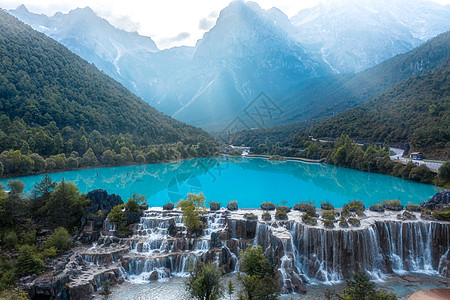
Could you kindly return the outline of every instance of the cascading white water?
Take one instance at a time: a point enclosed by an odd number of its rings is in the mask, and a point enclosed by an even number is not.
[[[450,225],[433,222],[407,221],[381,221],[364,228],[326,230],[322,228],[304,225],[295,220],[284,222],[261,223],[232,217],[228,220],[223,212],[210,213],[206,216],[207,226],[201,236],[193,237],[187,236],[180,214],[176,212],[145,212],[139,223],[134,226],[132,238],[121,239],[116,250],[107,244],[92,246],[82,258],[87,262],[98,265],[114,262],[121,262],[124,277],[133,282],[145,282],[152,278],[162,279],[172,275],[183,276],[187,274],[189,262],[199,259],[206,261],[214,261],[227,267],[227,272],[239,271],[238,254],[249,245],[256,246],[260,245],[272,262],[278,268],[284,290],[292,292],[294,282],[316,280],[328,283],[340,281],[360,269],[367,270],[373,279],[383,280],[387,273],[423,272],[428,273],[447,272],[447,261],[450,244]],[[111,231],[115,228],[106,221],[103,229]]]
[[[361,268],[369,272],[373,279],[382,280],[391,268],[395,272],[402,274],[408,272],[437,273],[438,268],[432,264],[432,241],[436,231],[437,223],[431,222],[380,222],[380,224],[370,226],[366,229],[356,230],[326,230],[305,226],[295,222],[290,231],[296,260],[295,264],[309,277],[316,278],[325,282],[331,282],[340,280]],[[446,251],[450,245],[442,245]],[[388,265],[386,259],[391,263]]]
[[[221,213],[211,213],[206,216],[207,224],[202,236],[194,238],[180,237],[175,238],[169,234],[170,229],[181,231],[184,226],[181,219],[181,214],[175,213],[145,212],[136,228],[133,237],[127,240],[131,248],[130,255],[125,256],[124,260],[126,261],[124,269],[129,280],[135,282],[148,281],[149,277],[157,272],[157,278],[162,279],[171,275],[184,276],[187,274],[189,265],[199,259],[205,260],[207,252],[211,250],[211,236],[224,228],[224,219]],[[218,260],[218,253],[216,253],[213,259]]]

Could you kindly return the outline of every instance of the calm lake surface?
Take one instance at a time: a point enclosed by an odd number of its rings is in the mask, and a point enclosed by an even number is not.
[[[286,201],[291,206],[298,202],[311,200],[318,204],[322,201],[330,201],[336,208],[353,199],[362,200],[366,206],[387,199],[400,199],[405,206],[409,202],[418,204],[432,197],[438,189],[431,185],[422,184],[385,175],[362,172],[319,163],[310,163],[295,161],[279,162],[256,158],[217,157],[187,160],[171,163],[90,169],[48,174],[52,179],[59,182],[63,179],[73,182],[83,193],[95,189],[103,189],[121,196],[124,201],[134,193],[138,193],[147,197],[150,206],[161,206],[168,202],[176,202],[188,193],[204,192],[207,202],[215,201],[225,205],[231,200],[237,200],[240,208],[256,208],[263,202],[270,201],[276,204]],[[16,178],[26,183],[26,192],[30,191],[34,184],[42,179],[43,175]],[[0,180],[5,185],[9,179]]]

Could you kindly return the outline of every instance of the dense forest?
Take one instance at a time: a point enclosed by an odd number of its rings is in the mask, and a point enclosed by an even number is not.
[[[318,137],[338,137],[342,134],[348,134],[352,139],[369,141],[394,143],[401,142],[409,143],[412,150],[421,151],[427,153],[429,157],[448,159],[450,154],[450,83],[448,79],[450,74],[450,58],[443,65],[427,74],[414,77],[406,80],[390,89],[378,97],[368,102],[329,119],[311,129],[313,136]]]
[[[29,299],[28,294],[18,289],[14,290],[18,278],[34,274],[38,275],[44,272],[49,259],[59,256],[73,246],[72,234],[76,231],[83,213],[83,208],[90,203],[72,183],[64,182],[57,183],[53,181],[46,175],[43,180],[34,186],[32,196],[27,198],[23,192],[25,187],[22,181],[9,181],[7,185],[10,193],[4,193],[4,188],[0,183],[0,299]]]
[[[256,147],[261,144],[272,145],[276,144],[285,145],[292,144],[291,142],[295,135],[299,132],[306,131],[314,125],[312,124],[318,123],[318,121],[310,121],[308,122],[300,122],[277,126],[273,127],[253,129],[251,130],[244,130],[237,132],[231,134],[227,136],[221,137],[225,143],[238,146],[244,145],[250,147]]]
[[[130,92],[121,85],[55,41],[29,27],[4,11],[0,11],[0,175],[25,174],[36,172],[96,165],[100,163],[105,164],[113,164],[155,162],[190,157],[210,155],[215,152],[215,142],[211,136],[202,130],[175,120],[161,113]]]

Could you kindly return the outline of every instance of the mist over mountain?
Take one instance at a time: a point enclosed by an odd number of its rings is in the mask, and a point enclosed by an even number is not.
[[[96,66],[107,74],[120,82],[126,87],[137,95],[146,98],[152,95],[153,89],[150,81],[145,78],[152,78],[156,73],[148,57],[159,50],[151,38],[139,35],[135,32],[127,32],[116,28],[105,20],[97,16],[89,7],[73,10],[66,14],[58,13],[50,17],[29,12],[25,6],[21,5],[15,10],[10,10],[9,12],[38,31],[42,32],[66,46],[70,50]]]
[[[450,58],[450,32],[445,32],[430,40],[418,47],[406,53],[397,55],[383,62],[376,66],[356,74],[337,75],[327,78],[315,79],[304,82],[294,87],[291,92],[279,94],[279,104],[285,112],[280,120],[280,124],[293,122],[323,119],[356,106],[379,95],[392,86],[408,78],[425,74],[438,67]]]
[[[323,1],[315,7],[303,10],[290,19],[276,7],[265,11],[252,2],[235,1],[222,10],[216,23],[194,47],[178,47],[160,51],[150,38],[117,29],[98,16],[89,8],[77,9],[65,14],[58,13],[51,17],[31,13],[23,6],[9,12],[39,31],[43,32],[65,45],[72,51],[92,63],[146,101],[160,110],[180,120],[213,131],[219,131],[238,118],[249,128],[259,127],[246,112],[249,105],[258,108],[252,101],[262,92],[266,93],[284,114],[263,126],[321,118],[341,112],[377,95],[393,84],[405,79],[402,75],[396,80],[390,80],[388,72],[385,82],[378,86],[371,85],[372,77],[384,80],[376,72],[352,75],[376,65],[398,54],[407,52],[440,33],[450,29],[450,7],[420,0],[370,1],[343,0],[339,1]]]
[[[278,90],[285,90],[291,85],[306,79],[326,76],[331,74],[331,69],[318,58],[306,51],[278,23],[288,22],[287,17],[278,10],[273,9],[268,11],[263,10],[255,3],[245,3],[237,1],[232,3],[221,12],[216,24],[197,44],[195,54],[189,66],[167,83],[166,87],[160,90],[160,109],[179,119],[189,123],[202,125],[211,128],[215,126],[219,127],[235,118],[262,90],[269,94]]]
[[[431,38],[443,32],[450,30],[450,6],[442,6],[433,2],[417,0],[397,0],[393,1],[387,0],[342,0],[338,1],[324,0],[314,7],[300,11],[297,15],[290,19],[295,29],[294,36],[299,41],[310,51],[320,53],[325,61],[338,73],[352,73],[361,71],[378,64],[396,55],[411,50]]]

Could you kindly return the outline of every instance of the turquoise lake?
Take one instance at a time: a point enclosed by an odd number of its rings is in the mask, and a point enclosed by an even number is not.
[[[217,157],[188,160],[170,163],[89,169],[48,174],[52,179],[59,182],[63,179],[73,182],[81,191],[86,193],[94,189],[104,189],[111,193],[120,195],[124,201],[134,193],[138,193],[147,197],[150,206],[161,206],[168,202],[176,202],[190,193],[204,192],[207,202],[215,201],[225,205],[231,200],[237,200],[240,208],[256,208],[263,202],[271,201],[278,205],[284,200],[291,206],[298,202],[311,200],[318,204],[322,201],[330,201],[336,208],[353,199],[362,200],[366,206],[387,199],[399,199],[405,205],[409,202],[418,204],[430,198],[437,192],[437,188],[431,185],[422,184],[385,175],[362,172],[319,163],[311,163],[296,161],[279,162],[256,158]],[[26,183],[26,192],[30,191],[34,184],[42,179],[43,175],[16,178]],[[9,179],[0,180],[5,185]]]

